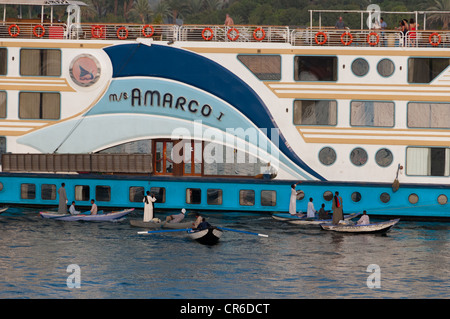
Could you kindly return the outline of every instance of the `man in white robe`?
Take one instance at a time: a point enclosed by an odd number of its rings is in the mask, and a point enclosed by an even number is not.
[[[58,213],[67,213],[67,203],[68,201],[65,188],[65,183],[62,183],[60,188],[58,189],[59,201],[58,209]]]
[[[315,218],[315,215],[316,211],[314,207],[313,200],[313,198],[310,198],[310,201],[308,202],[307,209],[307,218]]]
[[[151,195],[149,191],[147,191],[147,195],[145,195],[143,200],[144,204],[144,215],[143,220],[144,222],[148,222],[152,220],[153,218],[153,203],[156,202],[156,199],[152,193]]]

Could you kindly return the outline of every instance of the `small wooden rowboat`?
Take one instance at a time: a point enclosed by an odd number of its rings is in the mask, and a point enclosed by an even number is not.
[[[324,230],[328,230],[338,232],[358,234],[367,233],[385,233],[389,231],[395,224],[397,224],[400,219],[395,219],[391,220],[377,223],[373,223],[365,225],[349,224],[340,224],[336,225],[329,223],[324,224],[320,224],[320,227]]]
[[[165,228],[168,229],[185,229],[190,228],[193,226],[193,222],[173,223],[167,222],[165,221],[161,222],[149,221],[145,222],[141,220],[133,219],[134,220],[130,220],[130,225],[136,227],[151,229]]]
[[[223,231],[215,227],[209,227],[209,228],[201,230],[195,230],[191,229],[187,231],[188,235],[191,239],[195,240],[203,244],[210,245],[216,244],[219,240],[223,233]]]
[[[99,214],[93,215],[82,213],[74,215],[70,214],[63,214],[55,212],[45,211],[40,213],[41,218],[69,221],[107,221],[119,219],[135,210],[133,208],[127,209],[120,211],[114,211],[109,213],[103,214]]]
[[[273,214],[272,217],[277,220],[284,221],[286,221],[292,224],[301,225],[317,225],[325,223],[331,223],[333,219],[322,219],[310,218],[306,218],[306,216],[301,217],[287,213],[280,213],[276,214]],[[352,213],[354,214],[346,215],[344,216],[344,220],[349,220],[358,216],[361,213]]]

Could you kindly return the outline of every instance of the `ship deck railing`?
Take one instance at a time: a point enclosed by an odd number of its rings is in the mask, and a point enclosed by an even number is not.
[[[206,42],[219,42],[240,43],[244,42],[279,43],[285,43],[297,46],[377,47],[422,47],[445,48],[450,47],[450,30],[424,30],[410,31],[404,34],[399,30],[366,30],[334,29],[334,27],[291,28],[287,26],[236,25],[232,26],[216,25],[198,25],[148,24],[100,24],[84,23],[68,25],[64,23],[16,22],[5,22],[0,25],[0,38],[21,39],[61,39],[84,40],[134,40],[138,38],[147,38],[159,41]]]

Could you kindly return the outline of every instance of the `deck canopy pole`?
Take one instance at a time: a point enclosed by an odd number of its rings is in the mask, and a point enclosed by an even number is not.
[[[3,24],[5,24],[6,20],[6,4],[4,4],[3,17]]]
[[[41,9],[41,24],[43,24],[44,18],[44,7],[42,4]]]

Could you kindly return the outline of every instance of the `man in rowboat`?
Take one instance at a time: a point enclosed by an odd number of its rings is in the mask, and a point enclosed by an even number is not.
[[[186,211],[183,207],[180,214],[172,215],[166,217],[166,222],[174,223],[178,223],[182,221],[183,220],[185,216]]]
[[[96,215],[98,211],[98,208],[96,204],[95,205],[95,200],[93,199],[91,199],[91,202],[92,206],[90,211],[91,215]]]
[[[363,214],[359,220],[357,221],[357,225],[366,225],[370,224],[370,220],[368,215],[367,214],[366,209],[365,211],[364,209]]]

